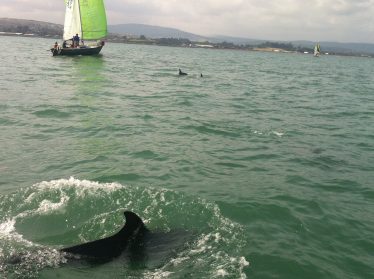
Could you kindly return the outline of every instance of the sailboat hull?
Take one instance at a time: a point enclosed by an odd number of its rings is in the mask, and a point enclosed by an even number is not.
[[[98,46],[94,47],[76,48],[61,48],[59,49],[51,48],[52,55],[55,56],[70,56],[89,55],[95,55],[99,54],[103,46]]]

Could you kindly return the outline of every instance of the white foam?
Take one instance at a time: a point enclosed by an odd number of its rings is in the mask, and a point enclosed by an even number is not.
[[[15,241],[19,243],[22,243],[28,246],[33,246],[33,243],[24,239],[22,235],[16,232],[15,227],[16,221],[13,217],[13,219],[8,219],[4,222],[0,224],[0,239],[14,240]]]
[[[279,137],[281,137],[285,134],[283,132],[273,131],[272,132],[272,133]]]
[[[62,189],[68,187],[73,187],[77,189],[78,190],[96,190],[98,189],[103,190],[109,192],[123,188],[124,188],[124,186],[118,183],[101,183],[93,181],[76,179],[73,177],[68,178],[70,179],[63,179],[48,181],[44,181],[40,183],[33,185],[36,187],[40,189]]]
[[[177,266],[177,265],[182,263],[187,260],[191,258],[189,257],[176,257],[178,258],[171,259],[170,262],[172,265]]]
[[[156,270],[156,271],[151,273],[151,272],[146,273],[145,276],[146,274],[145,278],[160,279],[164,278],[168,278],[170,275],[174,273],[174,272],[163,271],[161,270]]]
[[[15,223],[16,223],[15,219],[9,219],[4,222],[0,224],[0,237],[3,236],[7,236],[13,232],[15,231]]]
[[[26,204],[27,203],[30,203],[34,197],[35,196],[35,192],[31,194],[25,199]]]
[[[246,257],[241,257],[239,261],[239,262],[242,267],[249,266],[249,262],[244,258]]]
[[[270,136],[272,134],[276,135],[276,136],[280,137],[284,136],[285,133],[284,132],[276,131],[272,131],[266,130],[268,131],[262,131],[254,130],[253,133],[257,135],[261,135]]]
[[[40,203],[39,208],[35,211],[38,212],[40,214],[46,214],[52,211],[61,210],[63,209],[69,199],[70,198],[66,196],[62,196],[59,202],[55,203],[49,200],[44,200]]]
[[[196,248],[191,250],[190,252],[192,255],[202,253],[211,248],[212,247],[208,245],[208,243],[212,236],[212,234],[206,234],[208,235],[204,235],[199,239],[198,240],[196,244]]]
[[[217,244],[221,239],[221,237],[220,232],[219,234],[218,232],[214,234],[215,240],[214,240]]]
[[[216,275],[220,277],[224,277],[228,275],[228,272],[223,269],[218,269],[216,273]]]

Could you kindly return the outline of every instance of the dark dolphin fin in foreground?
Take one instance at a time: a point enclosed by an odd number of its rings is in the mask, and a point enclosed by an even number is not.
[[[128,264],[132,267],[139,268],[158,268],[171,259],[169,258],[175,257],[178,252],[185,248],[195,235],[192,231],[180,229],[167,231],[150,231],[147,229],[139,216],[127,210],[124,214],[126,218],[125,226],[117,233],[109,237],[86,243],[66,248],[59,250],[67,254],[63,256],[71,263],[82,264],[80,263],[101,264],[111,261],[117,260],[122,264]]]
[[[55,260],[62,261],[59,263],[72,265],[77,268],[104,264],[110,262],[112,267],[122,268],[126,265],[130,270],[137,269],[150,269],[159,268],[170,261],[170,259],[178,256],[178,253],[188,248],[192,240],[198,235],[194,231],[182,229],[175,229],[164,231],[149,231],[145,226],[141,218],[132,212],[126,211],[124,214],[126,218],[126,222],[122,229],[115,234],[109,237],[58,250],[61,254]],[[49,256],[56,257],[55,249],[51,250],[46,247],[39,249],[35,249],[37,255],[33,258],[33,251],[27,251],[19,253],[13,253],[2,262],[0,257],[0,271],[3,263],[11,266],[10,269],[21,268],[38,265],[42,268],[49,266]],[[56,274],[64,275],[64,269],[61,271],[54,269],[49,270],[45,268],[44,272],[51,275],[46,277],[56,277]]]
[[[124,213],[126,220],[124,227],[120,231],[113,235],[106,238],[101,239],[86,243],[62,249],[60,251],[75,255],[82,256],[88,259],[102,261],[107,261],[119,256],[125,251],[128,245],[137,238],[140,238],[148,231],[140,217],[134,213],[130,211],[125,211]]]

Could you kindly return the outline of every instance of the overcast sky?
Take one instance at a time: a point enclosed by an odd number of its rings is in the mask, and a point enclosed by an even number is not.
[[[258,39],[287,40],[335,41],[344,42],[367,42],[374,43],[374,0],[244,0],[106,0],[107,15],[109,24],[129,23],[141,23],[176,28],[201,35],[227,35]],[[63,24],[64,12],[64,0],[0,0],[0,17],[8,17],[46,21]]]

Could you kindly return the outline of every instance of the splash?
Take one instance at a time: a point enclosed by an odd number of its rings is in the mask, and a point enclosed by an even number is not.
[[[132,187],[115,183],[102,183],[72,178],[62,179],[38,183],[28,188],[22,189],[12,195],[0,197],[0,239],[8,239],[0,242],[0,264],[2,271],[11,276],[15,274],[37,278],[39,273],[46,267],[57,268],[63,265],[66,261],[55,248],[74,243],[79,243],[105,237],[114,233],[124,222],[122,213],[124,209],[134,211],[140,215],[149,229],[167,232],[177,228],[192,231],[194,236],[185,244],[174,252],[168,260],[159,262],[154,266],[134,271],[136,277],[151,278],[179,278],[185,276],[208,278],[228,277],[233,278],[245,278],[244,268],[249,264],[242,255],[246,243],[242,237],[244,228],[224,217],[216,204],[172,190],[147,187]],[[130,266],[114,263],[113,269],[126,274]],[[87,273],[93,272],[87,267]]]

